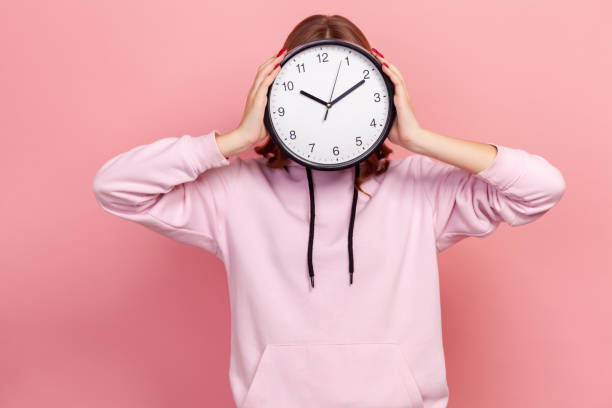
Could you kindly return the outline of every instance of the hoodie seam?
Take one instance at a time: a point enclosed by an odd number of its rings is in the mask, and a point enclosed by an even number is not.
[[[233,200],[232,198],[235,193],[236,189],[235,184],[238,184],[235,182],[226,182],[220,174],[220,178],[223,183],[226,184],[227,192],[227,204],[225,208],[229,215],[233,207]],[[233,165],[238,168],[234,168],[230,173],[236,172],[235,177],[232,177],[233,179],[238,180],[240,179],[243,165],[239,156],[235,156],[231,158],[229,166]],[[226,267],[227,274],[230,270],[230,263],[229,254],[227,254],[217,245],[221,254],[221,258]],[[227,242],[229,241],[227,235],[227,228],[228,218],[223,215],[223,221],[221,226],[223,229],[223,236]],[[231,163],[235,160],[235,164]]]
[[[223,172],[219,172],[219,179],[222,184],[225,185],[226,191],[226,205],[224,210],[229,213],[232,207],[232,199],[235,189],[235,182],[233,183],[228,180],[224,177]],[[239,156],[225,157],[219,150],[219,153],[230,163],[227,165],[229,168],[228,175],[235,173],[236,177],[232,176],[231,179],[239,179],[242,168],[242,164]],[[228,219],[223,212],[220,212],[222,220],[219,226],[219,231],[223,233],[218,236],[223,237],[227,243],[227,225]],[[216,242],[219,251],[221,255],[220,256],[226,266],[226,267],[229,272],[229,260],[228,256]],[[218,132],[215,128],[213,131],[214,134],[213,139],[217,139],[215,138]],[[215,147],[218,151],[218,146],[215,141]]]
[[[439,240],[436,233],[435,229],[436,225],[437,211],[434,205],[432,200],[429,196],[427,192],[427,188],[425,188],[421,185],[421,189],[425,197],[430,209],[432,215],[431,219],[432,223],[431,227],[432,229],[432,235],[433,235],[436,248],[438,248],[438,242]],[[419,182],[422,183],[423,178],[422,171],[422,163],[418,166],[419,170],[418,176]],[[421,161],[424,160],[424,156],[421,155]]]
[[[226,217],[220,210],[218,213],[220,217],[220,222],[214,222],[217,220],[213,220],[213,224],[216,231],[217,237],[209,236],[199,231],[174,227],[175,229],[179,229],[183,231],[190,232],[209,239],[214,243],[215,248],[215,254],[225,262],[226,256],[217,242],[217,238],[225,235],[226,229],[225,230]],[[193,137],[189,135],[185,135],[183,138],[183,142],[181,145],[181,150],[184,158],[195,176],[193,183],[197,183],[198,179],[204,175],[209,170],[218,166],[213,165],[209,165],[207,169],[200,173],[196,169],[194,165],[194,158],[184,144],[188,143],[187,138]],[[230,189],[230,185],[224,179],[220,173],[219,176],[219,180],[226,187],[228,201],[229,203]],[[198,137],[209,137],[211,132],[213,134],[213,140],[216,136],[217,131],[213,129],[213,131]],[[164,224],[171,225],[166,223]]]
[[[219,249],[218,245],[216,241],[213,237],[196,230],[185,228],[177,227],[165,221],[154,215],[148,209],[145,213],[152,218],[162,224],[168,227],[173,230],[178,231],[187,232],[209,240],[211,242],[212,242],[215,249],[215,255],[219,256]]]

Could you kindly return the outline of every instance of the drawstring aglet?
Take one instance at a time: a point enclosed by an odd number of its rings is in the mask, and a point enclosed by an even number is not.
[[[310,276],[311,285],[314,289],[314,276]]]
[[[353,280],[353,273],[351,270],[350,275],[350,283],[352,286]]]

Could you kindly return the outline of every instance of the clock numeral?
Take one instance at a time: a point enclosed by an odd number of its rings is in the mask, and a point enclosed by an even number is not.
[[[319,63],[324,62],[328,62],[328,55],[325,51],[324,53],[318,54],[317,53],[318,60],[319,58]]]
[[[365,69],[364,71],[363,69],[364,75],[364,79],[370,79],[369,74],[369,70]]]
[[[290,130],[290,138],[292,139],[296,139],[296,134],[294,130]]]
[[[295,66],[298,68],[298,73],[300,73],[305,72],[305,68],[304,63],[300,63]]]
[[[311,147],[311,152],[312,154],[315,144],[315,143],[309,143],[309,144]]]
[[[376,102],[380,102],[381,98],[380,99],[380,95],[377,91],[377,93],[374,93],[374,101]]]
[[[293,90],[294,89],[294,85],[292,81],[287,81],[289,82],[283,82],[282,84],[284,88],[285,91],[289,90]]]
[[[339,156],[339,153],[338,146],[334,146],[332,152],[333,150],[333,154],[337,156],[338,154]]]
[[[370,123],[370,127],[371,126],[375,127],[376,125],[376,124],[374,117]]]
[[[357,136],[356,139],[356,144],[357,146],[361,146],[362,144],[361,136]]]
[[[347,65],[351,65],[349,63],[349,59],[347,55],[345,58],[347,62]]]
[[[285,114],[285,109],[283,107],[279,107],[278,110],[279,116],[284,116]]]

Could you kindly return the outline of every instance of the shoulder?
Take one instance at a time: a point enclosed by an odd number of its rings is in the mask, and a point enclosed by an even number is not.
[[[427,183],[436,178],[446,176],[458,169],[454,166],[421,154],[413,154],[409,156],[398,160],[400,162],[397,165],[399,172],[405,177],[411,177],[415,179],[415,182]]]
[[[420,170],[420,158],[416,155],[412,154],[401,158],[393,159],[389,159],[389,164],[385,172],[373,177],[381,184],[382,190],[394,195],[405,196],[412,196],[411,192],[419,178]]]
[[[226,164],[210,169],[213,175],[221,179],[226,183],[235,186],[245,182],[245,180],[251,180],[255,178],[258,178],[267,171],[266,160],[264,157],[242,157],[235,155],[228,159]]]
[[[447,179],[456,173],[457,168],[446,163],[431,158],[425,155],[416,154],[412,154],[400,159],[392,160],[387,171],[389,174],[385,177],[391,184],[396,183],[402,188],[410,188],[407,186],[413,186],[419,189],[428,189],[440,181]]]
[[[267,167],[265,163],[265,158],[261,157],[242,157],[235,155],[230,157],[222,163],[208,170],[211,172],[218,173],[221,177],[230,178],[237,178],[244,174],[261,172],[263,168]]]
[[[244,157],[236,156],[231,158],[230,157],[230,162],[234,162],[233,165],[237,168],[237,172],[243,175],[255,174],[259,174],[267,168],[266,163],[266,158],[258,156],[256,157]]]
[[[408,178],[416,179],[420,175],[424,165],[423,160],[432,160],[425,156],[414,154],[412,154],[405,157],[397,159],[391,159],[386,172],[391,179],[400,178],[405,181]]]

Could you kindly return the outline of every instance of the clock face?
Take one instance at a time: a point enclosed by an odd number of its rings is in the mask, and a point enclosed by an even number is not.
[[[294,160],[306,166],[323,170],[333,170],[351,166],[366,158],[380,147],[387,135],[395,114],[393,103],[393,83],[382,71],[380,62],[366,50],[354,44],[338,40],[319,40],[298,47],[287,54],[281,63],[281,69],[268,91],[268,101],[265,118],[266,127],[277,144]]]

